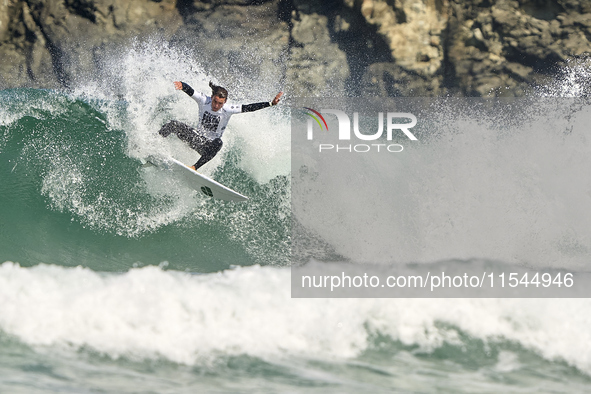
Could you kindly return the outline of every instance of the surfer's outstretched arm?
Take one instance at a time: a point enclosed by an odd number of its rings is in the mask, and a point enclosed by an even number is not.
[[[272,106],[277,105],[279,102],[284,92],[279,92],[272,101],[268,102],[263,102],[250,104],[242,105],[242,112],[251,112]],[[175,81],[174,83],[176,90],[181,90],[191,97],[195,94],[194,89],[189,85],[181,81]]]
[[[271,102],[263,102],[250,104],[242,105],[242,113],[249,112],[251,112],[272,106],[277,105],[277,104],[280,100],[280,99],[283,94],[283,92],[279,92]]]
[[[177,90],[181,90],[187,94],[187,95],[192,96],[195,92],[193,88],[187,84],[183,82],[179,81],[175,81],[174,83],[175,87]]]

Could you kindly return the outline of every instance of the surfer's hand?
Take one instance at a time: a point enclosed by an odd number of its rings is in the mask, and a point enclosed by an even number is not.
[[[174,83],[176,90],[182,90],[182,82],[178,81],[175,81]]]
[[[283,92],[279,92],[272,101],[272,103],[271,103],[273,106],[278,104],[278,101],[279,103],[281,97],[283,94]]]

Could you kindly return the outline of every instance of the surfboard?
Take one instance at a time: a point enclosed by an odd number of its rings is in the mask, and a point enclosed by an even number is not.
[[[241,194],[206,176],[201,174],[185,165],[181,162],[173,158],[168,158],[163,161],[159,160],[148,160],[152,163],[158,166],[164,165],[169,169],[177,176],[185,181],[187,185],[209,197],[229,201],[245,201],[249,198]]]

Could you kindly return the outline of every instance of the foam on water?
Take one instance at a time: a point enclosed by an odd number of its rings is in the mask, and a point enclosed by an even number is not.
[[[0,98],[2,101],[2,105],[0,108],[0,126],[7,126],[24,116],[28,116],[43,120],[49,116],[60,115],[65,111],[64,103],[68,100],[60,94],[43,94],[31,95],[32,90],[26,89],[22,90],[0,91]]]
[[[24,269],[14,263],[4,263],[0,268],[0,329],[39,350],[48,347],[76,350],[87,348],[114,358],[151,359],[163,357],[174,362],[188,364],[207,364],[219,357],[244,354],[261,358],[291,356],[311,357],[329,361],[357,357],[371,346],[371,336],[378,333],[407,345],[416,345],[423,352],[431,352],[446,344],[464,347],[459,331],[485,341],[514,341],[550,360],[563,360],[591,374],[591,336],[588,329],[591,304],[590,300],[434,299],[290,299],[289,269],[257,266],[204,275],[194,275],[152,267],[133,269],[126,273],[103,275],[87,269],[42,265]],[[515,368],[515,358],[506,352],[499,355],[499,368]]]

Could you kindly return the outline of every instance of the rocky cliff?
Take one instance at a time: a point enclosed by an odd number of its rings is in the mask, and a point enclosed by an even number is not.
[[[573,58],[586,56],[591,50],[591,1],[561,0],[344,0],[131,0],[123,2],[112,0],[5,0],[0,3],[0,87],[28,86],[53,88],[68,87],[78,78],[99,73],[103,59],[128,48],[132,42],[157,39],[178,48],[221,80],[232,80],[234,84],[268,83],[278,85],[296,95],[308,96],[331,95],[418,96],[457,95],[480,96],[525,95],[535,86],[541,86]]]

